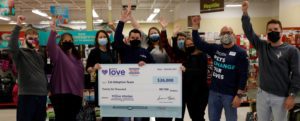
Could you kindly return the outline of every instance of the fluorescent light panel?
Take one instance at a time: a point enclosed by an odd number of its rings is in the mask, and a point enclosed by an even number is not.
[[[98,18],[99,16],[96,12],[94,8],[93,10],[92,13],[93,11],[93,16],[94,18]]]
[[[151,21],[156,17],[157,13],[154,13],[150,14],[150,15],[147,19],[147,21]]]
[[[33,13],[34,13],[40,16],[45,17],[49,19],[50,19],[52,18],[48,16],[48,14],[37,9],[33,9],[32,12]]]
[[[160,11],[160,9],[159,8],[155,8],[153,12],[154,13],[158,14]]]
[[[10,18],[8,17],[0,16],[0,20],[9,21],[10,21]]]
[[[226,5],[226,7],[242,7],[242,5],[240,4],[230,4]]]

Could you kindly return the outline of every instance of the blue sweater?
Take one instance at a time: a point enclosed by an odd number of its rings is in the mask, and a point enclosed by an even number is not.
[[[192,32],[194,42],[196,46],[196,47],[210,55],[213,61],[213,68],[212,82],[210,88],[211,90],[224,94],[231,95],[235,96],[238,90],[238,89],[243,90],[245,89],[246,84],[248,76],[248,72],[249,62],[247,58],[247,54],[245,50],[235,45],[231,48],[224,48],[223,45],[217,44],[209,44],[201,39],[199,35],[197,30],[193,30],[193,34]]]
[[[137,63],[141,61],[143,61],[147,63],[154,63],[153,57],[150,54],[146,49],[140,47],[138,48],[131,47],[130,45],[125,44],[123,40],[124,38],[123,34],[122,33],[124,26],[124,22],[120,21],[119,22],[117,26],[114,38],[115,41],[113,45],[114,49],[115,49],[119,52],[120,56],[121,63]]]

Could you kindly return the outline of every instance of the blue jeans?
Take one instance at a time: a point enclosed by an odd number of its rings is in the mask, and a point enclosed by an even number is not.
[[[45,121],[46,119],[46,106],[47,96],[42,96],[24,95],[19,95],[17,110],[17,121]]]
[[[256,105],[257,111],[258,121],[270,121],[272,118],[273,116],[273,121],[287,121],[287,117],[288,111],[284,108],[284,104],[286,97],[282,97],[268,93],[263,90],[259,88],[257,94],[257,100]]]
[[[233,108],[232,106],[232,102],[234,98],[234,96],[222,94],[211,90],[209,93],[208,108],[209,120],[212,121],[220,121],[221,116],[223,107],[225,111],[225,113],[226,121],[237,121],[237,108]]]

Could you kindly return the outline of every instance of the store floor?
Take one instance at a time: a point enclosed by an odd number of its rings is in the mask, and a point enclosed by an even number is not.
[[[16,110],[14,109],[0,109],[0,120],[3,121],[16,121]],[[249,107],[244,107],[242,108],[238,108],[238,121],[245,121],[246,116],[247,112],[251,111]],[[184,121],[191,121],[187,112],[186,112]],[[221,121],[225,121],[225,119],[224,110],[222,116]],[[206,112],[205,119],[208,121],[208,119],[207,110]],[[155,121],[153,117],[151,120],[151,121]]]

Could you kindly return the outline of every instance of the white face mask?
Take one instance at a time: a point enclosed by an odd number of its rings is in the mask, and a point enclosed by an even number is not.
[[[235,37],[234,36],[229,34],[224,34],[226,35],[222,35],[221,38],[221,43],[225,45],[228,45],[235,41]]]
[[[107,38],[101,38],[99,39],[98,40],[99,44],[103,46],[107,44],[108,42]]]

